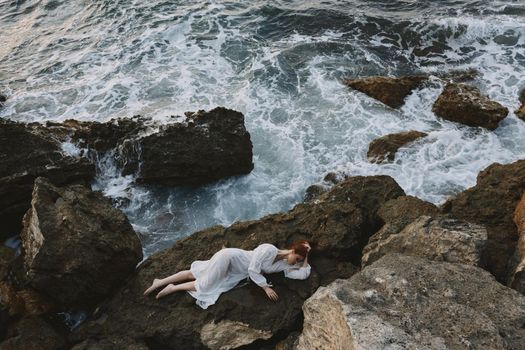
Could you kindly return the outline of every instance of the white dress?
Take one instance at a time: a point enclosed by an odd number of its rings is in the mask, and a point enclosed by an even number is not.
[[[284,271],[285,277],[295,279],[307,279],[311,270],[310,264],[304,267],[300,264],[290,265],[284,259],[273,263],[278,251],[276,247],[270,244],[261,244],[255,249],[250,251],[234,248],[224,248],[214,254],[210,260],[202,261],[194,261],[191,265],[190,270],[196,279],[195,284],[196,291],[188,291],[196,300],[197,305],[204,309],[214,304],[221,294],[235,287],[240,281],[249,277],[253,282],[262,287],[267,286],[271,286],[262,274],[265,273],[274,273]]]

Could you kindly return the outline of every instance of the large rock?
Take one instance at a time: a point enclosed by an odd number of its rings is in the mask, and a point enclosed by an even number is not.
[[[63,350],[68,349],[65,337],[58,332],[48,323],[41,318],[33,316],[34,317],[27,317],[22,319],[15,324],[9,327],[6,340],[0,343],[0,350]]]
[[[486,96],[481,94],[479,90],[472,86],[464,84],[447,84],[443,91],[434,104],[432,110],[435,114],[442,118],[450,121],[457,122],[470,126],[477,127],[483,127],[492,130],[496,129],[500,121],[504,119],[508,113],[508,109],[500,104],[491,100]]]
[[[514,215],[514,221],[518,229],[519,238],[513,255],[509,264],[509,270],[508,285],[525,295],[525,192],[516,208]]]
[[[427,134],[422,132],[411,130],[413,131],[402,132],[383,136],[376,139],[371,142],[367,153],[367,157],[370,162],[383,163],[394,161],[397,150],[402,147],[423,137],[427,136]]]
[[[487,272],[474,266],[431,261],[423,258],[399,255],[387,255],[347,280],[338,280],[326,287],[319,288],[315,294],[305,302],[303,309],[305,317],[302,334],[295,349],[301,350],[318,349],[464,349],[525,349],[525,297],[515,291],[500,284]]]
[[[350,79],[343,81],[346,85],[384,103],[385,104],[393,108],[398,108],[402,106],[406,97],[415,89],[422,85],[422,83],[428,80],[428,76],[419,75],[417,76],[408,76],[399,78],[379,76],[356,79]]]
[[[514,252],[518,236],[513,219],[514,211],[525,188],[525,159],[513,163],[504,165],[496,163],[491,165],[478,174],[476,185],[460,193],[454,198],[448,201],[443,205],[442,210],[456,218],[485,226],[488,234],[488,242],[485,250],[487,269],[495,275],[502,282],[506,280],[508,262]]]
[[[135,268],[136,264],[142,260],[142,251],[140,242],[125,215],[119,210],[111,206],[111,202],[99,192],[94,192],[81,185],[72,185],[62,188],[55,187],[46,178],[36,178],[30,209],[24,218],[24,227],[21,235],[24,252],[24,261],[29,283],[37,290],[49,296],[63,305],[93,305],[119,285]]]
[[[256,221],[238,222],[227,228],[219,226],[198,232],[177,242],[174,246],[151,256],[140,267],[136,275],[109,300],[102,305],[92,319],[80,327],[72,336],[73,342],[83,342],[90,339],[112,339],[120,335],[164,349],[231,349],[257,341],[270,342],[281,340],[289,333],[300,328],[302,303],[321,285],[329,283],[337,278],[350,277],[355,271],[355,265],[359,264],[361,250],[374,228],[379,226],[376,211],[385,201],[404,194],[394,180],[386,176],[350,178],[336,185],[330,192],[323,195],[314,203],[300,204],[287,213],[270,215]],[[279,301],[275,304],[267,298],[259,287],[252,283],[223,294],[215,304],[204,311],[195,305],[195,300],[185,293],[177,293],[159,300],[141,295],[153,279],[165,276],[189,267],[192,261],[209,258],[223,246],[251,249],[264,242],[283,247],[294,240],[304,238],[315,241],[317,248],[310,260],[313,270],[310,278],[304,281],[288,280],[279,274],[269,276],[279,296]]]
[[[521,107],[517,110],[515,112],[517,116],[521,119],[525,121],[525,88],[521,91],[520,96],[520,102],[522,103]]]
[[[433,260],[467,264],[478,266],[483,266],[483,254],[487,240],[487,232],[483,226],[478,225],[458,220],[445,218],[433,219],[427,216],[421,216],[397,234],[389,235],[386,239],[374,243],[374,248],[365,249],[362,259],[363,267],[371,264],[383,256],[390,253],[401,253],[407,255],[424,257]]]
[[[86,159],[67,156],[62,153],[59,143],[43,136],[33,126],[0,119],[0,223],[0,240],[20,233],[22,217],[30,207],[31,195],[35,178],[39,176],[44,176],[57,185],[62,185],[72,183],[83,183],[93,180],[95,173],[95,166]]]

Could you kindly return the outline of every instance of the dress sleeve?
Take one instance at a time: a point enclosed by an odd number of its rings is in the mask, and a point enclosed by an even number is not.
[[[266,278],[262,274],[262,266],[263,262],[267,259],[271,259],[273,253],[271,249],[265,245],[259,245],[255,250],[249,266],[248,271],[249,276],[254,283],[261,287],[272,286],[268,284]]]
[[[308,278],[310,274],[311,270],[311,266],[309,264],[305,267],[295,268],[289,268],[284,270],[284,274],[286,278],[303,280]]]

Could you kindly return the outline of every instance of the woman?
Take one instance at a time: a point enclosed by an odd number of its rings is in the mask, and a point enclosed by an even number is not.
[[[267,273],[274,273],[284,271],[285,277],[295,279],[305,279],[309,276],[311,268],[307,260],[311,246],[307,241],[303,240],[292,243],[286,250],[281,250],[270,244],[261,244],[255,249],[250,251],[234,248],[224,248],[214,254],[210,260],[202,261],[194,261],[191,265],[190,270],[181,271],[163,279],[155,279],[150,287],[143,294],[149,295],[153,290],[165,286],[157,295],[157,299],[178,291],[186,291],[196,299],[196,304],[205,309],[216,302],[220,294],[233,288],[242,280],[249,277],[255,283],[262,288],[270,299],[274,301],[278,299],[277,293],[273,290],[262,274]],[[190,280],[189,282],[181,283],[181,282]]]

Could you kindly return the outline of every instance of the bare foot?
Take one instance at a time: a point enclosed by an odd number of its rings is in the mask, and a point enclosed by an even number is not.
[[[157,294],[156,299],[159,299],[169,294],[173,293],[176,289],[176,288],[173,284],[169,284]]]
[[[154,279],[153,283],[152,284],[149,288],[145,290],[144,295],[146,296],[150,294],[153,291],[158,288],[162,286],[161,281],[160,279]]]

